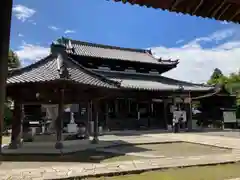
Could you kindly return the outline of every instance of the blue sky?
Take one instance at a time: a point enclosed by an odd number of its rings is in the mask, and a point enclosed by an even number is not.
[[[117,3],[105,0],[70,0],[66,1],[52,0],[14,0],[11,35],[11,48],[15,50],[21,59],[24,65],[26,65],[38,59],[47,55],[49,49],[49,44],[56,39],[62,36],[70,37],[74,39],[99,43],[125,47],[140,48],[152,48],[156,55],[166,58],[180,59],[179,67],[166,74],[167,76],[192,81],[202,82],[206,81],[214,68],[219,67],[226,73],[237,71],[240,66],[240,36],[240,29],[238,25],[183,15],[159,10],[149,9],[137,6],[132,6],[128,4]]]

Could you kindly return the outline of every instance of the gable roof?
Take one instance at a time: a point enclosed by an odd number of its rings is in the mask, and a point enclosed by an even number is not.
[[[127,2],[133,5],[136,4],[140,6],[145,6],[148,8],[167,10],[171,12],[175,12],[180,13],[187,14],[195,16],[199,16],[204,18],[208,17],[209,18],[213,18],[217,20],[222,20],[231,21],[236,23],[240,23],[240,1],[238,0],[144,0],[146,1],[140,0],[114,0],[112,1],[125,3]]]
[[[63,65],[66,69],[69,75],[68,78],[62,78],[60,73],[59,70],[59,61],[58,57],[51,55],[50,55],[45,58],[35,63],[20,69],[13,70],[9,75],[7,82],[8,85],[17,84],[30,83],[45,82],[49,82],[57,80],[61,80],[70,81],[81,84],[91,85],[94,86],[110,88],[114,88],[118,87],[118,83],[108,79],[103,76],[93,72],[83,67],[72,59],[68,57],[68,58],[63,60]]]
[[[134,62],[148,63],[153,64],[163,65],[167,65],[175,67],[178,63],[178,60],[164,60],[160,58],[158,59],[153,56],[150,50],[139,49],[127,48],[120,47],[107,45],[93,43],[80,41],[64,38],[60,39],[59,39],[67,48],[67,53],[70,54],[81,56],[85,56],[89,57],[106,59],[119,60]]]

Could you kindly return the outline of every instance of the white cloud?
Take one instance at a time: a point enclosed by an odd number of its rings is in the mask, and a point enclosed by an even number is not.
[[[23,43],[17,50],[14,50],[20,59],[23,65],[28,65],[30,61],[30,63],[31,63],[45,57],[50,54],[50,49],[49,47],[45,47],[38,45],[28,44],[24,42]]]
[[[205,42],[218,41],[226,39],[234,35],[238,31],[228,29],[224,31],[218,31],[207,37],[196,38],[196,39],[178,48],[174,48],[158,47],[151,48],[155,55],[167,59],[179,59],[179,63],[180,62],[176,68],[164,74],[165,75],[174,78],[196,82],[203,83],[207,81],[215,68],[219,68],[227,75],[232,72],[238,71],[240,67],[240,40],[232,40],[224,43],[212,48],[203,48],[200,44],[200,42]]]
[[[54,31],[58,31],[60,29],[58,27],[54,26],[48,26],[48,28]]]
[[[25,6],[21,5],[15,5],[13,8],[13,12],[14,12],[16,17],[23,22],[24,22],[29,18],[33,16],[36,12],[34,9],[31,9]]]
[[[176,44],[179,44],[184,42],[185,41],[181,39],[177,41],[176,40]]]
[[[207,43],[205,42],[213,42],[213,41],[217,43],[222,40],[223,40],[232,36],[236,33],[236,30],[234,29],[228,29],[224,30],[218,31],[210,35],[211,36],[197,38],[192,41],[189,42],[184,46],[185,48],[190,47],[199,47],[200,45],[199,43],[203,42]]]
[[[74,30],[67,29],[67,31],[66,29],[64,33],[66,34],[75,33],[77,32]]]
[[[20,33],[17,35],[20,37],[24,37],[24,35]]]
[[[34,25],[38,24],[33,20],[29,20],[27,21]]]

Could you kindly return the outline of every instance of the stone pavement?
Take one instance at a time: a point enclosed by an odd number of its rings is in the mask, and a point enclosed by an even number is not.
[[[216,146],[217,147],[231,148],[232,149],[240,150],[240,138],[238,139],[229,137],[215,136],[202,135],[193,133],[182,133],[177,134],[171,134],[167,135],[169,140],[170,139],[177,141],[182,141],[200,144]],[[146,136],[151,137],[155,139],[162,139],[164,136],[164,134],[147,134],[143,136]]]
[[[233,153],[225,154],[197,156],[176,157],[166,158],[159,158],[117,162],[109,163],[60,163],[37,168],[28,168],[22,169],[20,168],[11,170],[7,169],[3,170],[0,165],[0,180],[7,179],[18,180],[23,179],[27,180],[62,179],[72,177],[83,177],[97,175],[103,175],[116,173],[139,172],[147,170],[155,170],[163,168],[178,167],[190,166],[197,165],[203,165],[224,163],[240,161],[240,139],[232,138],[202,135],[191,133],[174,134],[170,133],[167,134],[144,134],[140,135],[124,136],[108,135],[100,137],[100,140],[108,142],[115,141],[114,145],[115,144],[128,143],[126,144],[139,143],[162,142],[181,141],[204,144],[209,145],[228,148],[232,148],[235,150],[231,152]]]
[[[240,154],[236,154],[232,154],[212,155],[201,156],[181,157],[170,158],[148,159],[108,163],[93,164],[89,163],[68,163],[66,166],[62,163],[58,163],[61,164],[57,166],[45,167],[41,167],[37,169],[16,169],[10,170],[0,171],[0,179],[3,180],[11,179],[12,180],[33,180],[56,179],[61,179],[73,177],[84,177],[98,175],[110,175],[116,173],[134,173],[149,170],[155,170],[163,168],[180,167],[184,167],[198,165],[206,165],[224,163],[228,163],[233,162],[240,161]]]

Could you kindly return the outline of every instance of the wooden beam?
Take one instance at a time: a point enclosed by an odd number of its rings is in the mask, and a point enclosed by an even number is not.
[[[1,25],[0,42],[0,161],[1,163],[2,143],[2,134],[3,128],[4,112],[5,92],[6,85],[7,69],[8,53],[9,49],[10,33],[11,22],[12,6],[13,0],[1,0],[0,3],[1,10],[0,11],[0,21]]]

